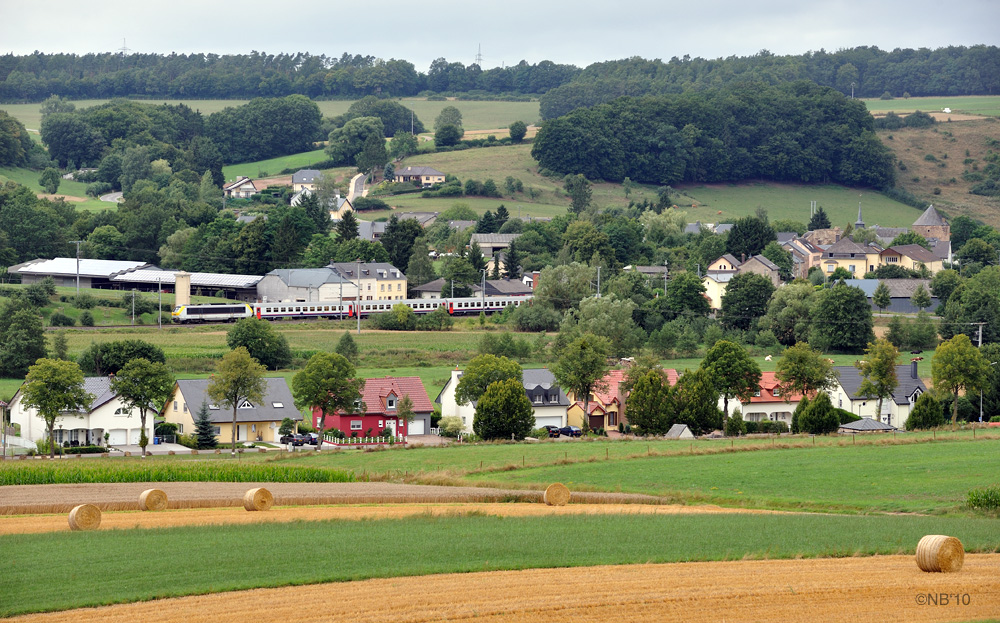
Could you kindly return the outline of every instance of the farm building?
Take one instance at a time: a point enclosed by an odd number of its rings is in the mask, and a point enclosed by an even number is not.
[[[264,302],[295,302],[357,300],[358,285],[328,267],[322,268],[286,269],[273,269],[256,284],[257,300]]]
[[[56,286],[71,287],[77,285],[77,277],[81,288],[106,288],[113,287],[112,278],[126,271],[152,267],[149,263],[134,261],[64,258],[60,257],[51,259],[36,259],[9,267],[7,272],[20,275],[23,285],[37,283],[48,277],[52,277]]]
[[[383,430],[388,429],[393,436],[405,437],[411,435],[429,434],[433,406],[419,377],[381,377],[366,379],[361,398],[365,408],[363,412],[351,414],[338,413],[326,416],[325,429],[342,431],[346,437],[363,437],[380,436]],[[410,423],[398,415],[399,402],[407,395],[413,403],[414,418]],[[321,413],[317,408],[313,413],[313,424],[318,428]]]
[[[280,377],[267,377],[264,399],[258,404],[245,401],[237,407],[236,442],[259,441],[278,443],[280,438],[278,431],[282,421],[286,418],[299,422],[303,418],[295,406],[292,395],[285,379]],[[166,422],[177,424],[179,434],[191,434],[195,432],[195,418],[203,403],[207,405],[217,439],[224,444],[232,439],[233,410],[217,404],[208,396],[209,379],[177,380],[173,394],[160,413]]]
[[[893,313],[901,313],[916,314],[919,310],[912,304],[910,300],[919,285],[923,285],[926,291],[930,294],[930,279],[885,279],[881,280],[869,279],[851,279],[844,281],[846,285],[859,288],[864,292],[871,306],[874,311],[883,311],[875,305],[873,299],[874,292],[880,283],[884,283],[888,287],[890,294],[890,304],[886,311]],[[931,296],[931,303],[929,310],[935,310],[940,302],[937,297]]]

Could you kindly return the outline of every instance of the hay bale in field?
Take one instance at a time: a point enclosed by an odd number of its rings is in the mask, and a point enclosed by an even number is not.
[[[167,505],[167,496],[164,491],[157,489],[150,489],[142,492],[139,497],[139,509],[145,511],[160,511],[166,509]]]
[[[68,519],[70,528],[75,531],[94,530],[99,528],[101,521],[101,512],[99,508],[91,504],[82,504],[73,508],[69,514]]]
[[[926,572],[959,572],[964,564],[964,549],[961,541],[957,538],[944,535],[926,535],[919,541],[916,551],[916,560],[919,568]]]
[[[273,501],[273,495],[265,488],[261,487],[248,490],[245,494],[243,500],[244,507],[248,511],[265,511],[271,508]]]
[[[565,505],[569,502],[571,495],[570,491],[566,486],[560,483],[555,483],[548,486],[544,493],[543,499],[546,504],[552,506],[561,506]]]

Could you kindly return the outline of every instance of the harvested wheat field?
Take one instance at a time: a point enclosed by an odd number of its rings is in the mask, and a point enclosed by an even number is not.
[[[439,575],[252,590],[17,617],[10,621],[96,623],[136,621],[155,622],[215,623],[223,612],[226,620],[252,620],[256,623],[284,623],[288,621],[417,622],[463,619],[502,622],[562,622],[628,620],[637,622],[679,620],[691,622],[830,621],[871,622],[898,621],[968,621],[997,615],[1000,604],[1000,555],[969,555],[965,568],[957,574],[930,574],[919,571],[912,556],[612,566]],[[949,605],[926,604],[927,594],[951,594]]]
[[[99,530],[142,528],[158,528],[201,525],[222,525],[303,521],[395,519],[412,516],[446,516],[472,513],[510,517],[529,517],[563,515],[626,514],[661,515],[727,513],[770,513],[775,511],[732,509],[709,505],[699,506],[619,504],[583,504],[555,507],[537,503],[440,503],[436,504],[416,504],[272,507],[269,511],[251,513],[241,508],[201,508],[172,510],[157,512],[123,511],[103,513]],[[0,516],[0,535],[69,531],[69,525],[65,514]]]
[[[162,490],[167,496],[169,509],[224,507],[243,507],[243,495],[250,489],[265,486],[274,496],[274,505],[281,506],[348,504],[452,503],[517,501],[541,502],[543,491],[492,489],[488,488],[411,485],[375,482],[335,483],[240,483],[218,482],[168,482],[164,483],[123,483],[101,484],[16,485],[0,487],[0,516],[68,512],[79,504],[93,504],[103,511],[138,510],[141,492],[151,488]],[[573,500],[580,503],[657,504],[663,500],[654,496],[612,493],[574,493]]]

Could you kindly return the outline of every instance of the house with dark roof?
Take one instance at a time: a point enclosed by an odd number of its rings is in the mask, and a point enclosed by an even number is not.
[[[224,194],[226,198],[243,199],[247,199],[263,190],[264,185],[259,185],[250,178],[245,176],[240,176],[235,181],[223,186]]]
[[[321,268],[281,269],[272,270],[257,283],[258,300],[265,302],[305,302],[314,301],[357,300],[358,292],[358,284],[354,281],[346,278],[329,267]]]
[[[357,284],[359,292],[359,300],[401,300],[407,298],[407,283],[406,276],[397,268],[390,263],[369,262],[371,263],[341,262],[328,265],[336,274]]]
[[[389,436],[401,437],[429,434],[432,413],[434,409],[422,382],[419,377],[388,377],[366,378],[360,398],[364,408],[356,413],[348,414],[339,411],[333,415],[327,415],[324,428],[328,430],[340,430],[347,437],[364,437],[381,436],[382,431],[389,430]],[[409,422],[399,414],[400,401],[405,397],[409,397],[413,411],[413,419]],[[318,409],[314,409],[312,415],[312,425],[318,429],[322,412]]]
[[[345,212],[354,210],[353,206],[349,199],[336,194],[328,203],[326,207],[330,215],[331,220],[337,220],[341,219]],[[290,206],[298,206],[305,197],[312,195],[315,191],[307,187],[304,187],[298,191],[290,198]]]
[[[278,430],[283,420],[301,421],[302,417],[295,405],[293,397],[285,379],[281,377],[266,377],[264,398],[259,403],[244,401],[237,406],[236,442],[248,442],[259,441],[279,443],[280,437]],[[222,443],[228,443],[232,437],[233,410],[216,403],[208,394],[209,379],[177,380],[171,397],[159,414],[167,421],[178,425],[178,434],[191,434],[195,432],[195,421],[202,404],[206,404],[217,440]]]
[[[911,244],[891,247],[881,251],[879,255],[880,265],[895,265],[911,270],[919,271],[924,267],[932,274],[938,272],[942,269],[942,261],[931,251],[918,244]]]
[[[522,383],[535,415],[535,429],[547,425],[563,426],[567,425],[567,410],[571,402],[565,393],[559,388],[551,371],[546,368],[529,368],[522,371]],[[460,417],[467,432],[472,432],[473,419],[475,414],[475,403],[458,404],[455,392],[463,372],[456,368],[435,399],[435,403],[441,405],[442,416],[451,416]]]
[[[322,174],[319,170],[311,169],[302,169],[292,174],[292,189],[296,194],[306,188],[310,191],[315,191]]]
[[[856,287],[862,290],[868,299],[873,311],[883,311],[876,306],[873,300],[874,292],[880,283],[884,283],[890,291],[890,304],[885,311],[900,314],[915,314],[920,311],[910,302],[914,293],[921,284],[930,295],[930,279],[846,279],[845,284],[852,287]],[[940,303],[938,298],[932,295],[930,306],[926,309],[935,310]]]
[[[860,245],[845,237],[826,248],[823,253],[820,262],[824,274],[828,275],[833,273],[838,268],[843,268],[853,275],[860,277],[869,272],[876,270],[879,264],[879,253],[883,250],[879,247],[874,245]]]
[[[85,377],[84,390],[93,396],[85,411],[64,414],[57,417],[53,433],[56,444],[67,443],[71,446],[105,445],[105,434],[110,447],[122,445],[138,445],[142,431],[138,409],[131,413],[111,388],[111,377]],[[11,423],[20,425],[21,438],[33,442],[44,440],[47,434],[46,423],[35,408],[24,405],[23,383],[12,398],[8,407]],[[147,410],[146,425],[146,437],[152,445],[155,410]]]
[[[917,366],[918,359],[913,359],[909,365],[895,365],[897,386],[891,397],[883,401],[881,413],[876,413],[878,399],[873,397],[860,395],[859,391],[863,378],[859,370],[853,366],[837,366],[833,368],[837,376],[837,383],[829,393],[834,406],[845,409],[862,418],[870,418],[897,428],[903,427],[917,399],[927,388],[918,375]]]
[[[839,427],[838,432],[842,434],[870,433],[889,432],[899,430],[898,427],[892,426],[882,422],[869,418],[862,418],[859,420],[843,424]]]

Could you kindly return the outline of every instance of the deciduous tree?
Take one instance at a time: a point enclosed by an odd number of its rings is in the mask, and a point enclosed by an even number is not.
[[[883,401],[891,397],[898,384],[895,366],[899,353],[896,347],[883,337],[869,344],[865,352],[865,359],[855,363],[855,367],[859,370],[862,376],[862,381],[856,394],[868,398],[877,398],[876,416],[881,418]]]
[[[711,347],[701,365],[710,375],[716,390],[723,396],[723,417],[729,417],[728,402],[730,398],[736,398],[742,402],[749,402],[750,398],[760,389],[761,372],[759,367],[749,355],[744,347],[726,340],[720,340]]]
[[[734,328],[746,330],[756,324],[757,320],[767,312],[768,302],[775,289],[770,279],[758,274],[748,272],[738,274],[729,281],[721,303],[722,324],[727,328]]]
[[[307,408],[320,410],[316,426],[320,441],[317,450],[321,448],[323,443],[326,417],[334,415],[338,411],[348,414],[366,410],[366,405],[360,402],[361,393],[364,387],[364,379],[355,378],[356,372],[355,367],[342,355],[335,353],[317,353],[307,362],[306,367],[292,378],[292,388],[296,406],[301,409]]]
[[[821,350],[860,354],[868,343],[874,341],[873,320],[870,306],[864,291],[840,282],[818,293],[817,298],[812,310],[812,326],[809,342]]]
[[[780,393],[787,398],[794,394],[801,394],[804,398],[816,391],[822,391],[832,387],[836,380],[831,361],[813,348],[806,342],[799,342],[785,350],[777,363],[775,377],[779,382]]]
[[[891,294],[886,284],[880,281],[873,294],[872,299],[877,308],[884,312],[891,304]]]
[[[251,316],[238,321],[227,333],[227,344],[232,350],[241,347],[245,348],[254,359],[269,369],[276,369],[286,366],[291,362],[292,354],[286,338],[275,330],[271,323]]]
[[[459,404],[466,404],[477,401],[492,383],[509,379],[516,379],[519,383],[522,378],[522,368],[518,363],[506,357],[484,354],[473,358],[463,372],[456,388],[456,399]]]
[[[473,429],[476,434],[485,439],[524,439],[531,431],[534,425],[534,412],[520,379],[512,378],[493,382],[486,389],[477,402],[473,423]]]
[[[509,135],[513,143],[520,143],[524,138],[527,131],[527,125],[522,121],[518,120],[509,125]]]
[[[957,334],[951,339],[941,343],[937,348],[932,360],[932,374],[934,389],[941,393],[951,393],[954,398],[951,424],[954,431],[958,412],[958,400],[960,391],[973,392],[985,387],[990,376],[989,363],[964,334]]]
[[[608,370],[607,357],[611,348],[606,339],[590,334],[584,334],[567,345],[559,359],[552,366],[552,372],[561,388],[565,391],[572,393],[577,400],[582,399],[584,409],[582,427],[584,431],[589,430],[589,398],[591,393],[604,387],[603,378]]]
[[[29,368],[23,390],[24,402],[26,406],[35,408],[46,425],[50,449],[50,458],[54,458],[55,452],[54,427],[57,417],[73,414],[88,407],[94,396],[86,392],[83,385],[83,372],[75,362],[42,358]]]
[[[207,387],[208,396],[222,407],[232,410],[231,441],[232,445],[231,456],[236,457],[237,408],[245,401],[260,404],[263,400],[266,390],[266,382],[263,377],[267,369],[255,360],[245,347],[240,346],[228,353],[219,361]]]
[[[139,443],[141,450],[141,457],[145,457],[148,440],[146,433],[146,421],[147,411],[152,408],[157,413],[170,398],[174,387],[174,376],[164,363],[138,358],[130,361],[123,366],[111,381],[111,390],[116,393],[130,414],[138,408],[141,429]]]

